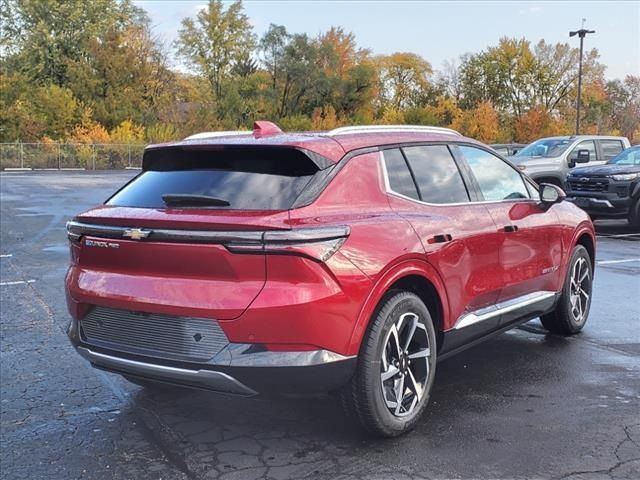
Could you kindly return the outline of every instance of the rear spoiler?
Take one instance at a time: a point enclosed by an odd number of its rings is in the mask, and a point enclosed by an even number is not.
[[[143,155],[142,166],[142,171],[153,170],[168,170],[182,166],[185,162],[185,158],[180,158],[182,152],[208,152],[223,156],[249,155],[256,156],[264,156],[269,159],[285,154],[294,156],[307,157],[319,170],[323,170],[336,164],[320,154],[300,147],[276,145],[268,145],[242,144],[240,136],[237,141],[232,144],[219,144],[211,143],[211,140],[197,140],[181,142],[176,144],[167,144],[151,145],[146,148]]]

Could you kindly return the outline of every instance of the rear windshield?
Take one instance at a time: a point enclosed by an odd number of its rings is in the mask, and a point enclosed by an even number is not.
[[[210,149],[167,148],[147,151],[143,162],[145,171],[110,198],[105,204],[115,206],[153,208],[168,208],[166,196],[187,196],[179,208],[212,208],[254,210],[288,210],[319,169],[313,161],[301,151],[281,148],[222,148]],[[190,206],[188,196],[202,196],[220,200],[224,205],[208,206],[199,201]]]

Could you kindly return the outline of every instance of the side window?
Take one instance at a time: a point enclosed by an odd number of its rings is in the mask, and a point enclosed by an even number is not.
[[[469,196],[457,166],[448,148],[444,145],[435,145],[431,146],[425,146],[407,147],[402,149],[413,173],[419,189],[421,200],[425,202],[439,204],[469,202]]]
[[[395,192],[417,200],[419,197],[415,183],[404,157],[399,149],[384,150],[384,161],[389,182],[389,187]]]
[[[574,160],[577,158],[579,150],[588,150],[590,154],[589,162],[599,160],[595,146],[595,142],[592,140],[586,140],[577,144],[572,151],[569,157],[570,160]]]
[[[527,199],[531,197],[526,187],[521,174],[510,165],[494,155],[488,152],[478,148],[469,146],[459,146],[478,183],[484,198],[487,201],[495,201],[517,199]]]
[[[607,161],[614,157],[624,149],[622,141],[618,140],[600,140],[600,144],[603,155],[605,161]]]

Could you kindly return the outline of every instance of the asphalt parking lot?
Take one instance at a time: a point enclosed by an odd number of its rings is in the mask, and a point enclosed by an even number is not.
[[[590,320],[582,334],[569,339],[546,334],[536,320],[439,364],[430,407],[414,431],[402,438],[384,441],[368,439],[347,422],[332,398],[268,399],[239,399],[191,390],[151,393],[114,375],[93,369],[73,351],[64,334],[68,321],[62,283],[68,260],[64,223],[76,213],[99,203],[136,172],[98,172],[0,173],[0,315],[1,472],[4,479],[198,479],[308,478],[319,479],[502,478],[569,478],[573,479],[640,478],[640,236],[618,221],[598,224],[598,259]]]

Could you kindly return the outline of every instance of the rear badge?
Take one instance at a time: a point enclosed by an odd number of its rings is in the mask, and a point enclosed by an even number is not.
[[[85,239],[85,246],[90,247],[108,248],[112,248],[116,249],[120,246],[118,243]]]
[[[559,269],[559,266],[551,266],[553,267],[544,268],[542,271],[543,274],[553,273]]]
[[[133,240],[139,240],[145,238],[146,238],[150,235],[151,231],[149,230],[144,230],[139,228],[135,228],[133,229],[128,229],[124,231],[123,236],[123,237],[127,237]]]

